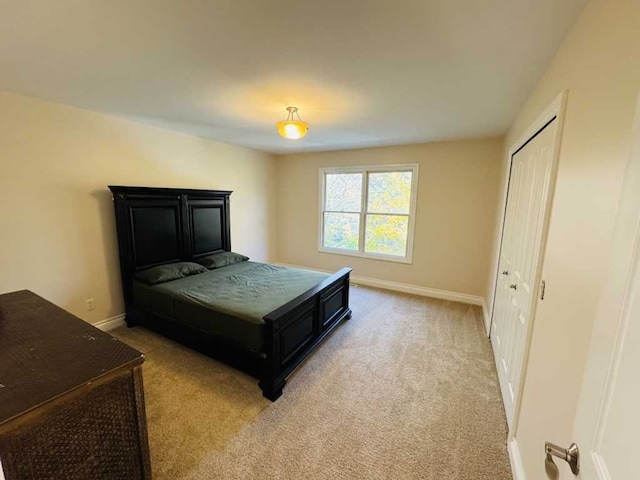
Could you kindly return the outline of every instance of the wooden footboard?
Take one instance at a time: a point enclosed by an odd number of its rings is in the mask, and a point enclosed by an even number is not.
[[[265,343],[267,350],[260,380],[260,386],[265,397],[273,401],[280,397],[287,377],[342,320],[352,317],[349,305],[349,278],[352,268],[343,268],[310,290],[265,316]]]

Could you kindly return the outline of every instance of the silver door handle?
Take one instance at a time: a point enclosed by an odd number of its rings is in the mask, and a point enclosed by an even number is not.
[[[579,456],[580,458],[578,446],[574,443],[571,444],[568,449],[563,448],[550,442],[545,442],[545,454],[550,461],[552,456],[565,460],[569,465],[573,474],[577,475],[580,469]]]
[[[505,276],[509,274],[508,270],[504,270],[506,271],[502,271],[502,275],[506,275]]]
[[[510,284],[509,287],[511,289],[516,290],[517,288],[517,284]]]

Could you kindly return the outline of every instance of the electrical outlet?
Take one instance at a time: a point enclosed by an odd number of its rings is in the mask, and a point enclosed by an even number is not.
[[[86,305],[86,309],[87,311],[91,311],[95,309],[95,302],[94,298],[90,298],[85,301]]]

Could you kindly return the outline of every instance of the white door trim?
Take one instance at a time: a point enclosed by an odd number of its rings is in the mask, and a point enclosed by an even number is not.
[[[508,446],[508,450],[510,462],[512,470],[513,480],[525,480],[524,468],[522,460],[517,442],[515,438],[514,438],[509,441]]]
[[[549,222],[553,202],[562,134],[567,98],[567,91],[562,91],[514,143],[509,147],[507,160],[508,165],[504,181],[499,231],[500,235],[500,240],[494,256],[494,285],[490,303],[491,307],[487,329],[490,337],[494,313],[500,262],[504,230],[513,156],[519,150],[549,123],[555,118],[558,123],[548,189],[547,194],[547,210],[545,214],[538,251],[538,263],[536,267],[536,277],[535,281],[536,289],[533,293],[533,303],[530,310],[530,319],[524,344],[522,365],[518,383],[515,394],[514,415],[509,432],[509,441],[512,440],[516,431],[520,412],[522,391],[526,374],[532,328],[535,320],[535,309],[538,296],[537,289],[540,283]]]

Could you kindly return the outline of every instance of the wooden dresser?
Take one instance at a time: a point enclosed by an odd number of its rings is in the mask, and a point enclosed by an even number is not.
[[[0,295],[0,459],[6,480],[73,480],[77,479],[106,480],[151,479],[141,368],[144,358],[141,353],[27,290]]]

